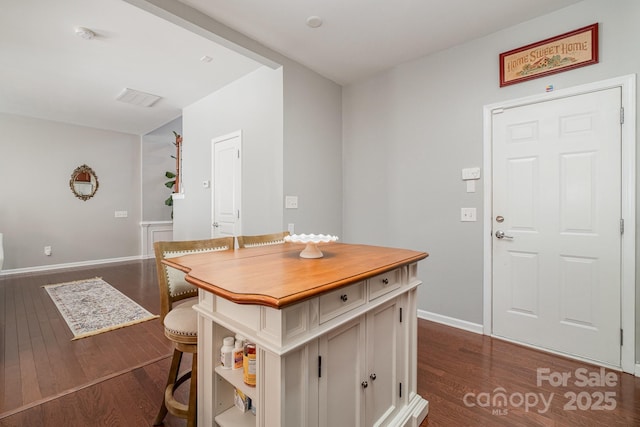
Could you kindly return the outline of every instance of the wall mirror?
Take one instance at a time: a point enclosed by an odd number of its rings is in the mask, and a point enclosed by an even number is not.
[[[85,201],[94,196],[97,190],[99,185],[97,176],[91,168],[85,164],[83,164],[75,169],[71,175],[71,178],[69,183],[71,190],[75,196]]]

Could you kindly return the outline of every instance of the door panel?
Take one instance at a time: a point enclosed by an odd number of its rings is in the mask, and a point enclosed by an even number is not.
[[[359,318],[318,339],[319,341],[319,352],[322,358],[322,369],[319,381],[319,427],[353,427],[364,426],[364,390],[361,384],[364,376],[365,360],[365,323],[363,319]]]
[[[372,426],[377,422],[382,424],[397,412],[399,405],[398,383],[397,374],[398,370],[397,363],[399,324],[398,301],[394,300],[367,314],[367,337],[369,341],[367,351],[367,370],[365,379],[369,382],[366,404],[366,426]]]
[[[613,88],[581,95],[506,109],[493,115],[493,231],[502,230],[506,237],[493,239],[493,331],[495,335],[613,365],[620,366],[620,291],[621,239],[619,226],[621,215],[621,177],[620,88]],[[496,221],[498,216],[505,217],[503,222]]]
[[[235,236],[241,233],[240,213],[241,193],[241,160],[240,156],[241,142],[241,132],[235,132],[231,134],[212,140],[212,179],[213,183],[212,206],[213,217],[212,222],[212,237],[218,237]]]

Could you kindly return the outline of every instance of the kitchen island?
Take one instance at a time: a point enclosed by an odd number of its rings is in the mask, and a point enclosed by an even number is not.
[[[304,245],[287,243],[275,245],[189,255],[162,261],[186,273],[186,280],[200,288],[199,301],[195,308],[198,312],[198,425],[279,427],[284,426],[320,426],[324,427],[389,425],[394,426],[418,426],[428,413],[428,402],[417,394],[417,337],[416,292],[420,282],[417,277],[417,262],[427,257],[427,253],[403,249],[336,243],[321,244],[323,258],[308,259],[298,256]],[[244,384],[241,370],[230,370],[221,368],[219,354],[223,338],[238,334],[256,344],[256,387]],[[251,397],[256,413],[244,412],[234,406],[234,388]]]

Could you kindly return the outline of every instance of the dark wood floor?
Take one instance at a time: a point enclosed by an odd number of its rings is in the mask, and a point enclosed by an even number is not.
[[[149,426],[157,411],[169,366],[169,346],[162,333],[161,325],[155,320],[75,341],[63,320],[41,285],[99,276],[153,313],[158,313],[159,307],[153,260],[60,272],[0,278],[0,361],[0,426],[49,426],[53,427],[120,426]],[[429,415],[421,427],[494,426],[640,426],[640,378],[607,370],[610,385],[583,387],[576,385],[576,374],[600,376],[599,368],[472,333],[421,320],[419,320],[418,392],[431,402]],[[537,369],[547,369],[550,375],[571,373],[567,386],[552,387],[547,380],[537,386]],[[185,421],[167,416],[165,427],[184,427]],[[507,397],[507,404],[500,406],[500,396]],[[576,396],[575,406],[571,404],[571,393]],[[527,399],[531,405],[527,409],[522,402]]]

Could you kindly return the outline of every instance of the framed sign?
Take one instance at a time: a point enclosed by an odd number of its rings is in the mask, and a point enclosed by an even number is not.
[[[500,87],[506,86],[524,81],[549,75],[592,64],[598,63],[598,23],[585,27],[522,47],[499,54],[500,68]]]

